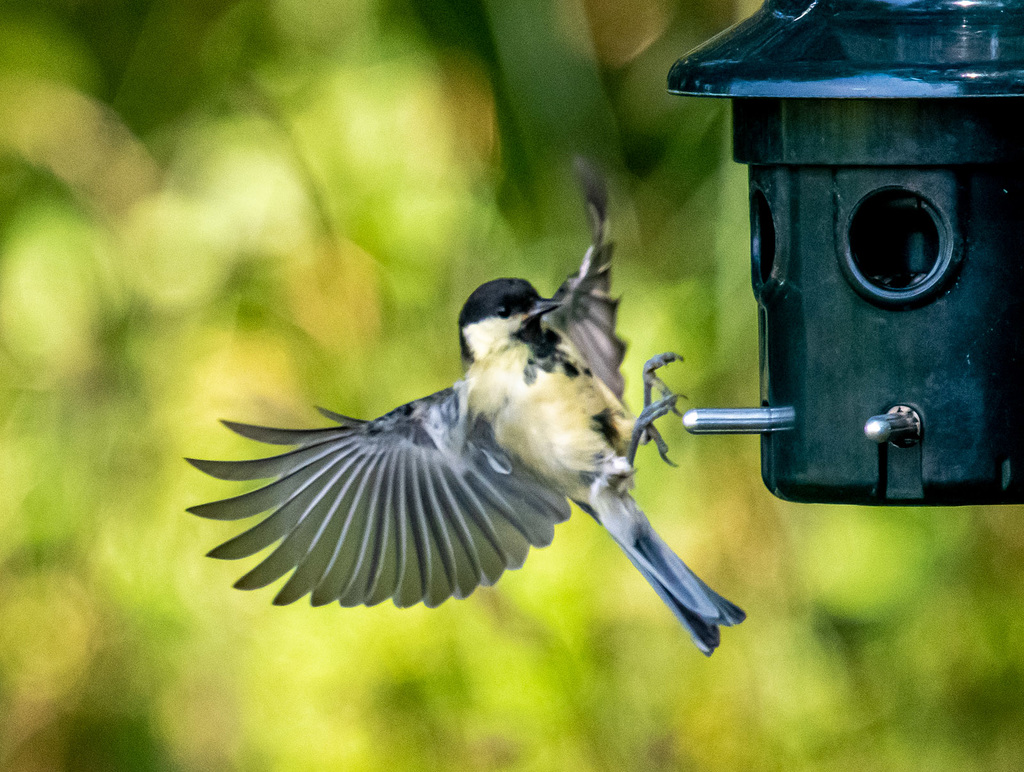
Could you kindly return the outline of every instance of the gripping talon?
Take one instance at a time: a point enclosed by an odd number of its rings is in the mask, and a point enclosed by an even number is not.
[[[644,392],[644,408],[648,407],[652,401],[652,389],[656,387],[664,399],[673,393],[660,378],[656,375],[656,371],[671,362],[683,360],[682,356],[672,352],[665,352],[649,359],[645,364],[643,370]]]
[[[678,398],[675,394],[670,395],[648,405],[636,419],[630,444],[626,457],[629,463],[633,464],[637,450],[645,434],[649,434],[649,438],[654,440],[662,457],[666,458],[667,447],[657,431],[653,426],[654,421],[672,411]]]
[[[680,415],[676,405],[677,396],[656,374],[657,370],[672,362],[684,360],[682,356],[672,352],[665,352],[649,359],[645,364],[643,370],[644,392],[644,408],[636,422],[628,456],[629,461],[632,465],[638,446],[653,441],[658,449],[659,454],[664,461],[672,466],[676,466],[667,456],[668,447],[658,431],[653,425],[653,421],[669,412]],[[654,388],[662,395],[655,403],[652,399]]]
[[[652,425],[646,428],[643,433],[643,437],[640,444],[644,445],[651,441],[654,442],[663,461],[673,467],[679,466],[673,462],[668,456],[668,446],[662,437],[658,429]]]

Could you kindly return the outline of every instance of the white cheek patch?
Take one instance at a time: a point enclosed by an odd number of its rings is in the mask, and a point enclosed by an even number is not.
[[[464,331],[467,346],[474,359],[481,359],[509,345],[511,336],[518,324],[514,319],[489,318],[467,326]]]

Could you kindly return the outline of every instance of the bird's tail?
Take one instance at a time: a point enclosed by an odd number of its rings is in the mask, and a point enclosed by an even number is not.
[[[629,495],[607,489],[590,497],[595,516],[608,530],[633,564],[641,573],[689,632],[698,648],[709,657],[720,642],[719,626],[730,626],[742,622],[746,615],[741,609],[714,591],[689,569],[653,529],[646,517]]]

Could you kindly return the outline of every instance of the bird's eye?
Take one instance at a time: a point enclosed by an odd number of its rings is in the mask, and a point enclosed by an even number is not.
[[[508,318],[511,314],[511,309],[506,305],[504,304],[499,307],[497,312],[499,317],[504,318]]]

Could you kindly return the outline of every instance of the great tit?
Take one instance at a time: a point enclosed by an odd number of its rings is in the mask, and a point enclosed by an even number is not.
[[[522,566],[529,548],[549,545],[556,524],[570,517],[569,498],[604,527],[691,635],[699,650],[709,656],[720,642],[719,625],[736,625],[746,617],[742,610],[707,587],[658,536],[629,493],[637,445],[653,438],[664,456],[665,447],[652,421],[674,409],[675,398],[653,372],[675,355],[652,358],[645,370],[645,410],[635,419],[622,402],[624,382],[619,371],[626,347],[615,331],[618,301],[609,296],[612,243],[606,239],[606,193],[598,175],[583,173],[593,241],[578,272],[567,279],[551,299],[544,299],[525,279],[497,279],[481,285],[468,298],[458,318],[465,377],[451,387],[399,407],[369,422],[321,410],[336,426],[307,430],[277,429],[225,421],[227,428],[259,442],[298,447],[279,456],[245,461],[188,460],[201,471],[224,480],[276,479],[264,487],[232,498],[192,507],[190,513],[230,521],[270,512],[261,522],[208,553],[224,560],[248,557],[279,541],[278,547],[234,584],[243,590],[263,587],[293,571],[272,602],[287,605],[309,593],[314,607],[336,601],[343,606],[374,605],[391,597],[396,606],[437,605],[449,597],[465,598],[479,585],[493,585],[505,570]],[[652,386],[663,391],[662,399],[651,401]]]

